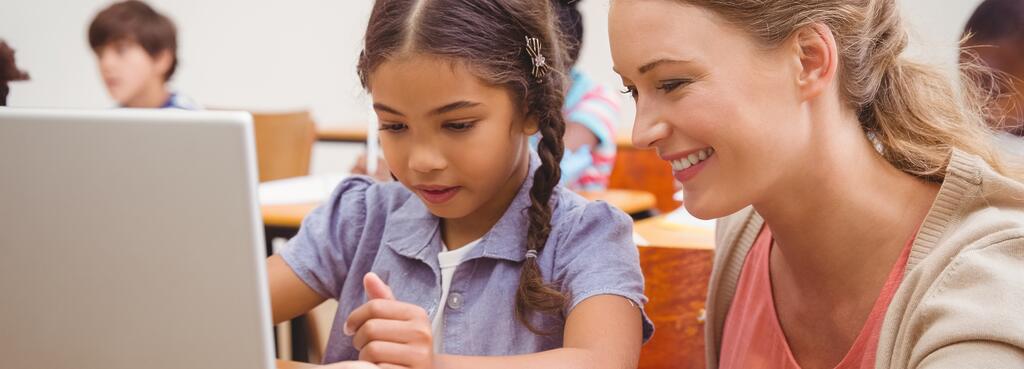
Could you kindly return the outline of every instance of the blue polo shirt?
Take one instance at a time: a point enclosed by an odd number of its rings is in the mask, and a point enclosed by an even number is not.
[[[530,203],[529,191],[539,160],[534,152],[528,177],[504,215],[465,257],[454,273],[448,298],[441,302],[441,274],[437,255],[442,249],[439,218],[430,213],[420,199],[398,182],[377,183],[367,177],[354,177],[341,182],[327,202],[306,217],[299,232],[282,251],[282,257],[301,279],[320,295],[338,300],[339,304],[323,363],[357,359],[359,355],[350,338],[342,333],[343,324],[352,311],[367,301],[361,278],[369,271],[389,275],[388,282],[397,299],[418,305],[431,315],[444,314],[444,332],[442,337],[445,353],[482,356],[513,355],[538,352],[562,347],[562,334],[539,336],[530,331],[515,318],[515,294],[525,253],[528,220],[526,216]],[[632,239],[632,220],[628,215],[603,202],[590,202],[559,185],[553,195],[552,229],[547,244],[537,259],[544,281],[556,284],[571,300],[562,313],[565,317],[583,300],[598,295],[619,295],[641,308],[644,342],[652,336],[653,326],[642,309],[647,300],[643,294],[644,282],[639,263],[638,251]],[[543,329],[563,329],[564,320],[536,314],[532,323]]]

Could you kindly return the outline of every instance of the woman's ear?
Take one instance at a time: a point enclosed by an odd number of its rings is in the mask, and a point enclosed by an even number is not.
[[[834,35],[829,27],[820,23],[815,23],[798,29],[791,38],[790,42],[795,51],[798,62],[797,84],[800,91],[801,98],[807,100],[812,99],[826,91],[835,79],[838,66],[839,57]]]

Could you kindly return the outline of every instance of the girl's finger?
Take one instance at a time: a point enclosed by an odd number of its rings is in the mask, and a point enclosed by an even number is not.
[[[383,299],[394,300],[393,294],[389,286],[376,274],[372,272],[370,272],[365,275],[363,280],[364,286],[368,299]]]
[[[409,367],[414,367],[416,363],[426,360],[430,357],[430,348],[423,346],[416,346],[383,341],[372,341],[365,346],[360,352],[359,359],[363,361],[368,361],[379,365],[388,364]]]
[[[353,311],[347,319],[342,331],[347,335],[351,336],[367,321],[371,319],[378,319],[423,322],[428,321],[426,317],[426,311],[416,305],[394,300],[375,299],[369,301]]]
[[[361,350],[366,344],[372,341],[385,341],[399,343],[426,343],[430,342],[431,334],[429,326],[402,321],[378,319],[370,319],[357,329],[353,338],[353,345],[357,350]]]

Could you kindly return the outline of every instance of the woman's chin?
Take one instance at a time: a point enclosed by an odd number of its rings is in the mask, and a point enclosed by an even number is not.
[[[742,209],[742,207],[728,206],[732,204],[717,203],[713,201],[709,201],[698,196],[691,196],[684,198],[683,205],[687,212],[691,215],[699,219],[706,220],[711,220],[721,218],[732,214]]]

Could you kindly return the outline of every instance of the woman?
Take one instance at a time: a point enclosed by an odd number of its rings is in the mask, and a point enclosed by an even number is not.
[[[707,307],[707,355],[710,368],[1004,368],[1024,366],[1024,317],[1019,310],[1024,298],[1024,186],[1020,170],[999,162],[975,90],[968,85],[960,95],[934,68],[901,58],[908,39],[894,0],[825,1],[703,0],[613,0],[609,28],[614,65],[638,105],[633,140],[640,148],[655,148],[684,185],[686,210],[702,219],[719,218],[716,258]]]

